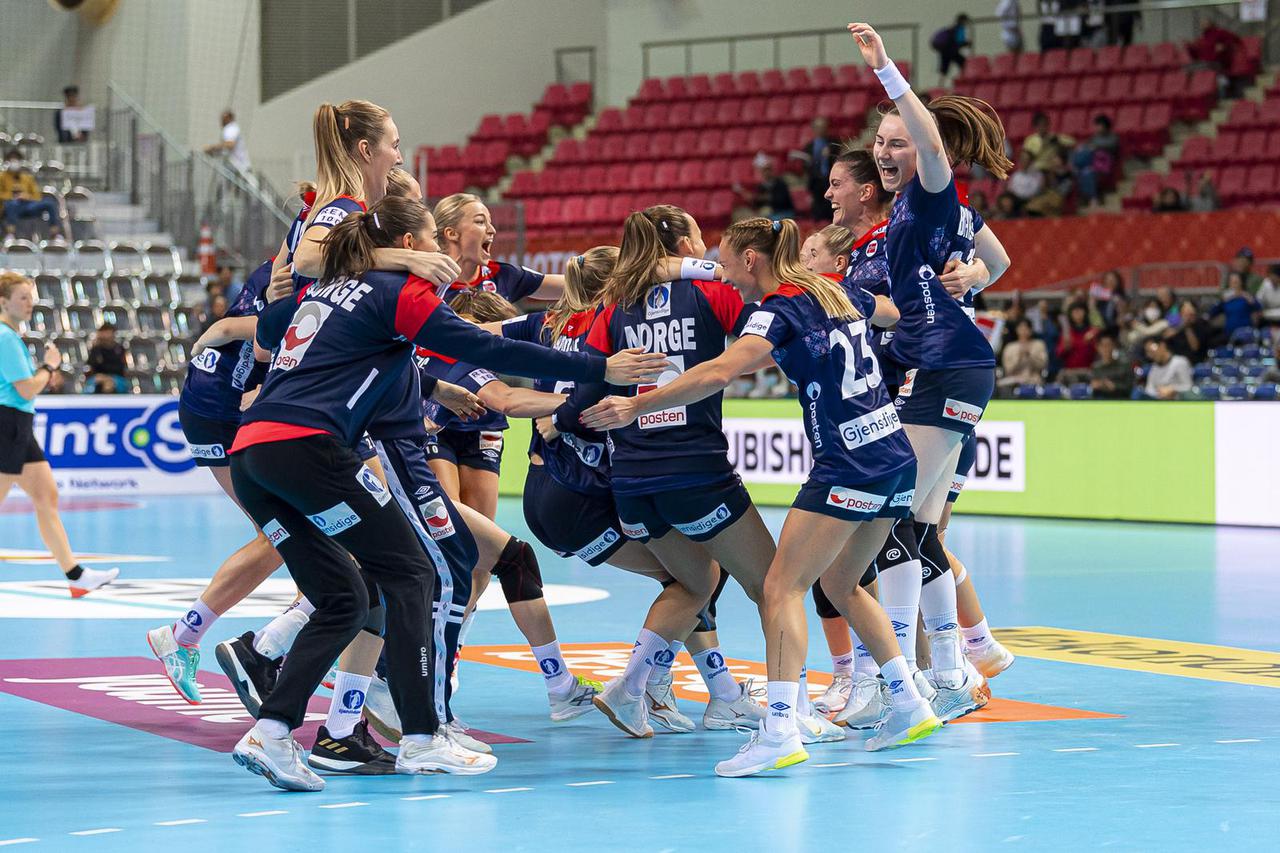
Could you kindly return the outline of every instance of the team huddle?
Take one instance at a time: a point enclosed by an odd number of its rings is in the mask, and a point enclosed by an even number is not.
[[[598,246],[570,259],[563,275],[545,274],[491,260],[495,228],[481,199],[458,193],[427,209],[418,183],[400,169],[399,135],[388,111],[363,100],[321,105],[313,120],[318,174],[276,256],[253,271],[232,309],[197,341],[180,400],[180,420],[194,456],[256,525],[258,535],[227,558],[186,616],[146,637],[178,693],[197,705],[201,637],[215,621],[284,564],[300,591],[294,605],[261,629],[217,645],[215,657],[256,722],[234,748],[235,761],[286,790],[320,791],[328,774],[485,773],[498,759],[454,714],[461,652],[480,596],[494,577],[544,677],[551,720],[564,722],[598,711],[629,737],[696,730],[672,693],[672,662],[687,648],[709,692],[703,728],[750,731],[746,744],[714,768],[721,777],[744,776],[805,762],[807,745],[845,739],[848,730],[872,730],[864,748],[877,751],[918,742],[989,701],[987,681],[1014,661],[991,635],[966,568],[944,547],[946,523],[973,458],[973,433],[994,390],[994,351],[973,320],[972,298],[1009,268],[1004,248],[957,188],[952,167],[971,162],[1002,178],[1009,168],[1000,120],[986,103],[953,94],[921,102],[867,24],[850,24],[856,44],[888,95],[872,149],[846,148],[830,171],[833,223],[803,241],[794,220],[747,219],[727,227],[712,262],[696,220],[677,206],[657,205],[627,216],[619,246]],[[652,577],[658,583],[623,674],[603,685],[572,673],[561,653],[534,549],[495,523],[503,432],[510,417],[535,419],[523,499],[524,519],[542,545],[559,554]],[[729,460],[721,394],[736,378],[775,363],[796,386],[814,464],[775,542]],[[716,601],[731,578],[757,606],[765,641],[768,686],[762,692],[730,673],[716,633]],[[809,701],[805,597],[812,593],[835,666],[831,688]],[[308,754],[292,736],[320,684],[332,689],[331,709]],[[530,377],[533,388],[509,386],[497,374]],[[370,727],[400,746],[393,756],[372,737]],[[518,314],[520,300],[541,300],[546,310]]]

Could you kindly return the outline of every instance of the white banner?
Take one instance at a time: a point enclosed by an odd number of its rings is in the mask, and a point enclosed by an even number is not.
[[[51,464],[56,482],[62,495],[145,495],[218,493],[220,489],[210,473],[196,468],[178,421],[178,400],[176,396],[154,395],[69,395],[38,397],[34,427],[37,438]]]

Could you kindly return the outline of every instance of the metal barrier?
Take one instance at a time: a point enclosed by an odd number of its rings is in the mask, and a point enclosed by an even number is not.
[[[27,160],[60,165],[67,185],[59,188],[64,191],[72,185],[82,185],[92,189],[100,189],[107,146],[100,129],[90,135],[89,141],[73,143],[58,143],[55,121],[56,112],[64,106],[61,102],[0,101],[0,146],[7,150],[16,143]],[[39,137],[39,141],[32,138],[32,133]]]

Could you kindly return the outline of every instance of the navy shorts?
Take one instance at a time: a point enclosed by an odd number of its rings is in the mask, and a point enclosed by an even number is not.
[[[0,406],[0,473],[10,475],[21,475],[24,465],[47,461],[34,434],[34,414],[8,406]],[[6,496],[0,493],[0,501]]]
[[[976,459],[976,452],[977,444],[975,435],[971,432],[963,440],[959,458],[947,499],[947,503],[953,503],[957,501],[967,479],[968,472],[972,469]]]
[[[867,521],[878,518],[904,518],[909,514],[914,494],[916,478],[916,466],[913,462],[905,468],[887,477],[868,483],[845,485],[837,485],[809,480],[802,486],[792,505],[795,508],[853,522]]]
[[[199,467],[229,467],[228,453],[233,444],[239,427],[238,423],[206,418],[196,414],[180,403],[179,408],[179,421],[195,464]]]
[[[941,370],[913,369],[907,371],[895,402],[902,423],[938,427],[968,435],[972,434],[994,392],[995,376],[993,368],[958,368]]]
[[[462,430],[445,428],[429,439],[424,449],[429,460],[442,459],[457,466],[499,473],[503,446],[503,433],[499,431],[477,430]]]
[[[530,464],[523,493],[524,516],[529,528],[541,543],[563,557],[576,556],[592,566],[601,565],[626,544],[612,496],[587,495],[572,491],[554,480],[546,471],[545,466]]]
[[[614,495],[623,532],[628,538],[643,542],[661,538],[674,528],[694,541],[707,541],[738,521],[751,505],[751,500],[737,473],[726,478],[670,491],[639,495]]]
[[[364,434],[357,444],[355,450],[361,461],[367,461],[378,456],[378,453],[373,441],[368,434]]]

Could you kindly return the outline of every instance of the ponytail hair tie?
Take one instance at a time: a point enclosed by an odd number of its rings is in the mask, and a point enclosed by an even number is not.
[[[349,116],[345,116],[343,120],[344,124],[343,125],[344,129],[349,131],[350,127],[350,121]]]
[[[772,224],[772,231],[776,233],[780,232],[782,225],[781,220],[774,220]]]
[[[377,212],[372,213],[372,219],[375,227],[381,229],[380,221],[379,221]]]
[[[666,219],[661,219],[657,222],[660,228],[665,231],[669,231],[670,229],[669,223]]]

